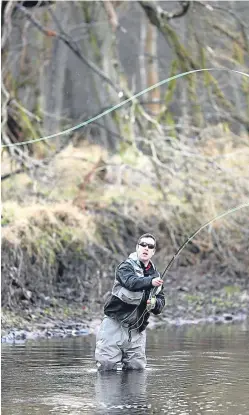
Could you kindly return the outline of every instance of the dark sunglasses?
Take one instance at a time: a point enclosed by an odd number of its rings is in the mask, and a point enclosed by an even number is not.
[[[154,249],[155,247],[155,245],[153,244],[149,244],[145,242],[142,242],[138,244],[143,247],[147,247],[147,245],[149,249]]]

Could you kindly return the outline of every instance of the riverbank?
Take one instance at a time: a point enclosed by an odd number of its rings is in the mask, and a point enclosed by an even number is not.
[[[79,148],[71,145],[56,157],[47,174],[37,173],[37,186],[32,185],[32,179],[25,173],[4,181],[3,188],[1,277],[2,339],[22,339],[87,334],[94,333],[103,315],[103,305],[107,298],[112,286],[116,266],[135,250],[137,240],[143,233],[151,232],[157,237],[157,249],[153,259],[161,273],[193,231],[199,228],[210,219],[234,206],[234,200],[246,201],[247,188],[245,179],[248,169],[246,160],[237,158],[227,166],[227,158],[221,159],[221,168],[234,168],[229,177],[219,174],[197,158],[189,171],[184,171],[185,161],[177,174],[172,176],[167,169],[159,178],[151,157],[128,148],[123,155],[109,155],[97,145],[82,144]],[[235,321],[249,315],[248,240],[248,212],[244,209],[214,222],[189,241],[171,266],[165,278],[165,290],[167,301],[163,315],[151,321],[151,327],[162,324],[175,325]],[[167,165],[173,169],[179,156],[178,151]],[[226,185],[226,191],[220,196],[220,189]],[[204,148],[198,150],[204,155]]]
[[[150,320],[149,329],[153,329],[164,326],[173,326],[177,327],[185,325],[208,324],[230,324],[246,320],[249,315],[249,293],[244,285],[227,285],[219,289],[210,289],[210,281],[207,277],[203,282],[202,291],[195,290],[187,283],[185,277],[185,285],[176,286],[172,280],[167,280],[165,287],[167,301],[164,311],[160,316],[151,316]],[[25,309],[21,309],[12,311],[2,309],[2,342],[14,343],[47,338],[51,338],[79,336],[95,334],[103,316],[103,303],[99,302],[83,304],[61,300],[55,304],[55,299],[47,299],[37,307],[30,306]]]

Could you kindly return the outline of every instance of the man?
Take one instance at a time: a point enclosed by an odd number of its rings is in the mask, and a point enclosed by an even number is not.
[[[162,290],[163,281],[151,260],[152,256],[155,254],[156,240],[154,236],[148,233],[141,236],[138,241],[136,247],[136,251],[129,255],[127,259],[118,266],[113,287],[111,296],[104,306],[104,312],[105,316],[101,324],[96,340],[95,358],[97,363],[98,370],[116,370],[118,363],[122,363],[122,370],[135,369],[144,369],[146,365],[146,357],[145,352],[146,336],[145,329],[148,324],[148,320],[151,312],[156,315],[161,313],[165,304],[165,299]]]

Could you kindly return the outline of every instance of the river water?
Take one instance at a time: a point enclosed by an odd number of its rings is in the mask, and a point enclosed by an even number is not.
[[[94,336],[60,339],[53,339],[15,344],[2,344],[2,415],[90,414],[131,414],[206,415],[210,414],[229,415],[249,415],[249,327],[247,322],[242,325],[193,326],[148,331],[147,344],[148,368],[143,372],[121,372],[101,374],[97,373],[93,359],[95,340]]]

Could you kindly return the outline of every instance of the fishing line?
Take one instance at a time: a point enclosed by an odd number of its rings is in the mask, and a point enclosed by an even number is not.
[[[43,137],[31,140],[16,143],[12,143],[1,145],[2,148],[24,145],[34,143],[51,139],[60,136],[68,134],[91,123],[121,107],[127,103],[144,94],[158,87],[171,81],[193,73],[208,71],[212,71],[216,70],[225,71],[236,73],[243,75],[249,78],[249,74],[239,71],[227,68],[202,68],[181,73],[168,78],[157,83],[145,89],[116,105],[91,118],[88,120],[78,124],[75,126],[60,132]],[[169,269],[172,265],[174,261],[179,255],[186,245],[204,228],[212,223],[216,220],[245,207],[249,207],[249,202],[229,210],[224,213],[217,216],[209,221],[203,225],[188,238],[181,246],[172,258],[166,267],[163,273],[161,278],[163,279]],[[147,307],[142,314],[137,322],[130,327],[133,327],[142,318],[148,310],[147,311]],[[154,287],[151,294],[155,293],[158,287]]]
[[[249,207],[249,201],[245,203],[237,206],[223,213],[218,215],[212,219],[207,222],[199,228],[184,242],[173,256],[168,264],[165,269],[161,277],[163,279],[169,269],[172,265],[175,260],[188,243],[203,229],[214,222],[215,221],[228,215],[241,209],[245,207]]]
[[[216,216],[204,224],[200,227],[188,237],[173,256],[169,262],[161,276],[161,280],[165,277],[167,272],[172,265],[175,260],[179,255],[188,243],[202,230],[206,227],[211,224],[215,221],[222,218],[243,208],[248,207],[249,207],[249,202],[247,202],[242,204],[228,210]],[[137,329],[138,329],[142,326],[146,312],[151,311],[146,307],[145,309],[137,321],[128,328],[132,330]],[[151,293],[149,297],[150,299],[154,296],[158,288],[159,287],[154,287],[151,291]],[[142,321],[137,328],[137,325],[142,318]]]
[[[153,85],[126,99],[120,103],[115,105],[99,114],[81,123],[80,123],[75,126],[60,132],[38,138],[20,142],[16,143],[12,143],[1,145],[3,148],[24,145],[34,143],[51,139],[60,136],[68,134],[81,128],[112,112],[117,109],[121,107],[127,103],[148,92],[164,84],[168,83],[173,80],[180,78],[187,75],[199,72],[208,71],[212,71],[216,70],[221,71],[225,71],[237,73],[245,76],[249,78],[249,74],[239,71],[233,69],[225,68],[203,68],[201,69],[197,69],[181,73],[168,78],[157,83]]]

